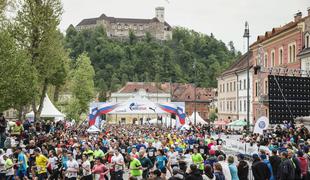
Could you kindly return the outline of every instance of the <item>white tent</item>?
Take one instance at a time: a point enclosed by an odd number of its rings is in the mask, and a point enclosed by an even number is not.
[[[141,96],[137,95],[133,98],[131,98],[125,102],[118,105],[115,109],[108,113],[109,114],[168,114],[168,113],[164,111],[153,102],[146,98],[142,98]]]
[[[99,129],[95,126],[94,125],[90,127],[86,130],[88,133],[96,133],[100,132],[100,129]]]
[[[203,125],[208,123],[202,119],[198,112],[193,112],[191,116],[189,118],[192,124],[193,123],[194,125],[195,119],[195,114],[193,113],[196,113],[196,123],[199,124],[199,123]]]
[[[49,98],[48,95],[46,95],[43,102],[43,106],[42,111],[40,117],[47,118],[53,117],[59,119],[64,119],[65,115],[60,112],[53,104]],[[26,114],[26,117],[28,118],[32,118],[34,117],[34,113],[33,111],[31,112]]]

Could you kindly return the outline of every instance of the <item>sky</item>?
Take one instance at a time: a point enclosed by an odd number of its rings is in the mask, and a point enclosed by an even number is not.
[[[270,31],[274,27],[282,26],[294,19],[294,15],[299,11],[303,12],[303,16],[307,15],[307,8],[310,7],[310,0],[62,0],[64,11],[60,25],[60,29],[64,32],[71,23],[75,26],[84,18],[94,18],[99,16],[104,12],[107,16],[133,18],[145,18],[147,19],[155,17],[155,8],[159,6],[165,7],[165,19],[171,26],[180,26],[195,30],[195,31],[210,35],[212,33],[218,39],[227,44],[229,41],[233,41],[237,50],[244,52],[246,51],[246,42],[243,38],[245,20],[249,22],[251,39],[250,37],[250,43],[254,42],[258,35],[265,34],[266,31]]]

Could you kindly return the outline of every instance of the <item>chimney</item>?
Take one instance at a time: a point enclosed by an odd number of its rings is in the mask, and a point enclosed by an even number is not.
[[[309,6],[307,10],[308,12],[308,16],[310,16],[310,8]]]
[[[299,12],[295,14],[294,19],[295,22],[299,21],[302,17],[302,12]]]

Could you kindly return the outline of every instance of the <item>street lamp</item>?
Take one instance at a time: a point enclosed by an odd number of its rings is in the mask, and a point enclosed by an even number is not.
[[[247,58],[247,134],[249,134],[250,128],[250,119],[249,121],[250,115],[250,100],[249,96],[250,96],[249,92],[250,84],[249,72],[250,64],[249,47],[249,37],[250,39],[249,25],[247,21],[245,22],[245,26],[243,38],[247,38],[247,55],[248,53]]]

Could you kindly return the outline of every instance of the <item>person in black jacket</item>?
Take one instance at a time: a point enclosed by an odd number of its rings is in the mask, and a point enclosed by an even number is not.
[[[281,162],[278,168],[277,176],[277,180],[294,180],[295,178],[295,171],[293,163],[289,158],[288,160],[288,156],[287,152],[282,152],[281,154],[281,158],[282,158]]]
[[[203,178],[200,171],[197,167],[197,165],[193,164],[191,166],[190,164],[190,169],[191,171],[189,175],[184,179],[186,180],[203,180]]]
[[[267,165],[263,162],[261,160],[258,155],[259,154],[253,154],[253,157],[252,155],[254,162],[253,160],[252,168],[252,172],[255,180],[268,180],[271,176],[271,174]]]
[[[244,156],[243,154],[239,154],[238,157],[239,163],[237,167],[238,169],[238,174],[239,180],[248,180],[249,168],[249,167],[248,163],[244,160]]]
[[[275,179],[279,179],[277,178],[278,168],[281,162],[281,158],[277,155],[277,151],[278,150],[274,149],[272,151],[272,156],[269,157],[269,160],[272,167],[273,173]]]
[[[300,180],[301,178],[301,171],[299,161],[295,156],[293,150],[290,150],[289,148],[288,153],[288,158],[294,163],[293,166],[294,164],[295,174],[295,180]]]

